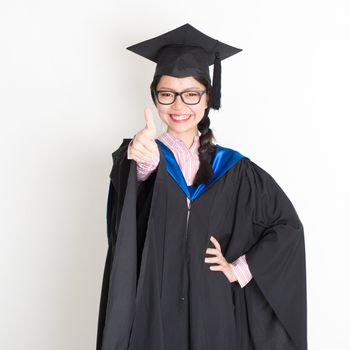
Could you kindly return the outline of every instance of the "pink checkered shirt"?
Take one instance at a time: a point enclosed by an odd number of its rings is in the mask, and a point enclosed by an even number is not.
[[[178,163],[186,181],[187,185],[192,185],[195,176],[198,170],[200,163],[198,155],[198,149],[200,145],[198,134],[195,136],[192,145],[188,149],[183,141],[167,132],[163,132],[157,139],[166,145],[173,153],[177,162]],[[243,288],[253,277],[247,263],[245,255],[243,255],[230,264],[241,288]],[[157,167],[159,163],[159,151],[151,162],[137,162],[137,177],[138,181],[145,181]],[[129,155],[131,141],[129,145],[127,155],[128,159],[131,159]],[[189,205],[189,200],[187,197],[187,202]]]

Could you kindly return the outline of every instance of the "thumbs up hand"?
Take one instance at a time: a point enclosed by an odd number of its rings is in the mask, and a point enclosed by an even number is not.
[[[150,108],[146,107],[144,111],[144,117],[146,122],[146,126],[145,129],[150,138],[154,140],[156,136],[156,127],[154,123],[153,116],[152,112]]]
[[[156,159],[159,154],[159,150],[157,145],[155,141],[156,133],[156,127],[153,118],[152,112],[150,108],[146,107],[144,110],[144,115],[146,126],[135,135],[133,140],[130,145],[129,159],[133,159],[137,162],[146,162],[150,163]]]

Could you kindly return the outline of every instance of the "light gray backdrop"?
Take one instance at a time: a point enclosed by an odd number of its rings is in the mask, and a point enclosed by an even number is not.
[[[121,2],[104,0],[16,1],[2,0],[0,7],[0,177],[0,279],[0,348],[15,350],[86,350],[95,348],[97,319],[104,261],[107,248],[105,214],[109,175],[112,164],[111,154],[125,137],[131,137],[144,126],[143,107],[152,106],[159,133],[165,130],[157,115],[149,94],[149,86],[155,68],[154,64],[126,50],[127,46],[160,34],[188,22],[203,32],[244,51],[222,62],[222,110],[211,113],[212,126],[218,144],[235,149],[246,155],[272,175],[291,199],[304,225],[307,253],[309,348],[315,350],[349,348],[347,325],[349,321],[348,243],[349,239],[349,141],[349,6],[347,1],[298,0],[288,2],[275,0],[257,1],[137,1]]]

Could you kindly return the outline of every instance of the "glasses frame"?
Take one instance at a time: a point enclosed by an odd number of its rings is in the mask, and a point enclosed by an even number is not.
[[[183,103],[184,103],[187,105],[195,105],[200,103],[202,97],[206,92],[207,94],[207,90],[188,90],[180,92],[178,92],[167,90],[153,90],[154,95],[155,95],[157,100],[159,104],[165,105],[169,105],[173,104],[176,100],[177,96],[180,96],[181,99]],[[198,102],[194,103],[189,103],[185,102],[182,95],[185,93],[189,93],[187,92],[192,92],[199,93],[199,98]],[[174,99],[171,103],[163,103],[159,101],[159,99],[158,94],[162,92],[167,92],[175,94]]]

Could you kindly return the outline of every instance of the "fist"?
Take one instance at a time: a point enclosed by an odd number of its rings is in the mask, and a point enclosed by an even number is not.
[[[154,123],[152,112],[150,108],[146,107],[144,111],[145,127],[136,134],[131,144],[130,143],[129,159],[133,159],[137,162],[151,162],[156,158],[159,153],[158,147],[155,141],[156,133],[156,127]]]

